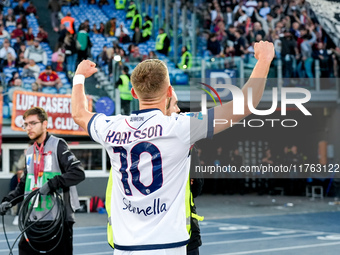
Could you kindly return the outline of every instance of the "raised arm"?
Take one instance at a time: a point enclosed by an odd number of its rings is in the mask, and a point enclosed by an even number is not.
[[[248,107],[248,89],[252,87],[252,93],[253,105],[255,109],[260,101],[262,97],[264,89],[271,62],[275,54],[274,51],[274,45],[269,42],[264,42],[262,41],[258,43],[255,43],[254,47],[255,53],[255,58],[258,60],[249,79],[242,89],[242,92],[244,96],[244,114],[240,115],[233,115],[233,102],[231,101],[227,103],[220,106],[214,108],[214,120],[220,119],[229,121],[225,124],[216,124],[214,128],[214,135],[230,127],[231,121],[234,123],[238,122],[247,116],[251,114],[251,112]]]
[[[72,112],[72,116],[76,124],[83,128],[87,133],[87,125],[90,120],[94,114],[88,110],[88,104],[87,99],[85,94],[84,83],[85,78],[89,77],[97,71],[96,64],[88,60],[83,60],[78,66],[75,75],[73,83],[72,95],[71,100]]]

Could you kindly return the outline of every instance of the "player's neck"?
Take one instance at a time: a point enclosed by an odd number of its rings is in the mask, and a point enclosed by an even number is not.
[[[151,102],[144,102],[146,101],[142,102],[140,100],[139,106],[139,110],[152,109],[157,108],[155,109],[160,109],[165,116],[166,114],[166,107],[165,102],[157,102],[159,103]]]

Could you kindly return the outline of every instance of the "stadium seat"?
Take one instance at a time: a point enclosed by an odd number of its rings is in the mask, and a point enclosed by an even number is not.
[[[174,83],[177,85],[187,85],[189,84],[189,80],[188,75],[183,73],[184,74],[175,74],[175,79]]]
[[[42,87],[42,92],[48,94],[57,94],[58,92],[57,88],[53,87],[44,87],[43,89]]]

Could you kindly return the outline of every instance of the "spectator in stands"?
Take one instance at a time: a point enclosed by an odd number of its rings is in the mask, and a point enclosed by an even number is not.
[[[37,17],[37,10],[32,1],[30,1],[28,7],[26,9],[26,15],[28,15],[32,14]]]
[[[20,54],[20,53],[24,53],[26,50],[26,46],[25,42],[21,42],[20,45],[19,49],[16,51],[18,57]]]
[[[25,54],[25,58],[28,59],[32,59],[37,63],[42,63],[45,65],[47,65],[47,55],[45,51],[41,46],[39,40],[35,39],[33,45],[32,45],[26,49]]]
[[[313,31],[312,27],[308,27],[309,29],[309,34],[305,34],[302,36],[302,40],[303,40],[300,46],[301,52],[301,57],[300,61],[297,66],[298,73],[300,78],[303,78],[307,76],[309,78],[313,78],[312,68],[313,62],[312,54],[313,52],[312,46],[316,41],[316,36],[314,32]],[[313,84],[312,80],[311,82],[311,86]]]
[[[126,16],[126,20],[130,20],[130,19],[132,20],[135,14],[136,8],[136,3],[135,5],[134,1],[130,1]]]
[[[39,31],[36,38],[41,42],[46,42],[46,43],[50,42],[48,40],[48,33],[44,30],[42,26],[39,26]]]
[[[105,31],[105,26],[103,22],[101,22],[99,27],[98,30],[99,34],[100,34],[104,35]]]
[[[111,59],[109,59],[107,46],[105,45],[104,44],[102,51],[98,56],[98,59],[99,67],[103,67],[109,65],[109,62],[113,60]],[[111,48],[113,52],[113,50],[111,47],[110,50]],[[112,54],[111,55],[112,57]]]
[[[20,24],[18,23],[22,24],[22,28],[25,29],[27,29],[28,23],[27,19],[26,18],[25,14],[20,14],[20,16],[17,20],[17,24]]]
[[[329,73],[330,71],[329,66],[333,66],[329,64],[331,59],[326,49],[325,50],[326,45],[322,42],[318,42],[317,45],[316,49],[313,52],[313,58],[317,60],[319,60],[321,72],[321,77],[329,77]],[[1,55],[1,50],[0,53]]]
[[[78,33],[77,36],[77,40],[80,46],[78,49],[78,58],[77,60],[79,64],[82,60],[87,59],[88,55],[89,48],[92,47],[92,46],[89,35],[88,34],[86,30],[84,30],[84,27],[81,27],[81,29]]]
[[[20,79],[20,76],[18,71],[13,71],[12,74],[12,76],[8,83],[9,88],[10,87],[14,86],[14,83],[16,79]]]
[[[28,65],[27,63],[23,68],[22,76],[25,77],[32,77],[36,79],[37,79],[40,73],[40,68],[35,62],[33,59],[29,59]]]
[[[4,29],[4,25],[2,24],[0,24],[0,39],[4,39],[5,38],[10,39],[10,34]]]
[[[97,24],[93,24],[93,26],[91,32],[93,32],[93,34],[99,34],[99,32],[96,25]]]
[[[39,86],[40,90],[43,87],[55,87],[58,89],[62,87],[62,84],[60,79],[56,72],[52,71],[52,67],[50,66],[46,66],[46,70],[41,73],[36,81],[36,82]]]
[[[239,56],[243,57],[247,52],[246,50],[247,48],[246,41],[244,37],[241,35],[243,35],[243,31],[241,29],[237,29],[235,33],[235,39],[236,39],[234,43],[235,55],[235,56]]]
[[[11,4],[10,0],[2,0],[0,4],[0,9],[2,12],[3,8],[4,7],[9,7]]]
[[[133,53],[135,46],[136,48],[135,44],[130,44],[128,47],[128,54],[127,55],[129,56]]]
[[[138,46],[135,46],[132,53],[129,56],[129,61],[132,62],[141,62],[143,60],[143,56],[140,54]]]
[[[154,51],[149,51],[148,55],[148,59],[158,59],[158,58]]]
[[[13,9],[11,8],[10,7],[7,11],[7,15],[5,16],[5,20],[9,20],[8,19],[9,16],[13,16],[15,19],[15,16],[13,12]]]
[[[109,5],[109,2],[106,0],[100,0],[98,1],[98,5],[101,9],[103,5]]]
[[[145,42],[149,40],[152,34],[153,25],[152,21],[152,17],[151,19],[147,14],[144,19],[145,21],[142,27],[143,32],[142,33],[142,42]]]
[[[298,51],[296,42],[293,37],[290,31],[285,31],[284,33],[284,37],[280,38],[282,47],[281,50],[281,56],[283,71],[283,75],[285,78],[289,78],[294,77],[294,73],[296,66],[296,58],[299,58],[299,53]]]
[[[255,7],[254,12],[256,20],[260,22],[262,24],[262,28],[265,32],[266,35],[269,34],[269,29],[274,30],[275,26],[276,23],[280,20],[281,16],[282,15],[277,15],[277,16],[275,19],[269,12],[266,16],[266,19],[260,16],[258,13],[257,9]]]
[[[67,68],[66,68],[69,74],[70,75],[71,75],[75,72],[77,57],[77,52],[76,41],[71,33],[67,32],[66,36],[64,40],[64,45],[66,58]]]
[[[17,37],[16,40],[16,42],[14,43],[12,48],[14,49],[18,57],[18,53],[20,49],[22,43],[23,43],[20,37]]]
[[[60,24],[59,35],[58,39],[58,43],[62,44],[64,41],[66,34],[68,31],[66,28],[63,24]]]
[[[212,33],[211,35],[210,33],[209,39],[207,43],[207,49],[210,54],[210,55],[215,56],[219,55],[221,51],[221,47],[219,41],[218,43],[216,33]]]
[[[88,0],[88,4],[91,5],[95,5],[96,4],[96,0]]]
[[[12,40],[14,38],[20,37],[20,38],[23,42],[25,39],[25,34],[23,30],[22,29],[22,24],[20,23],[18,23],[16,27],[17,28],[13,30],[11,34],[11,35]]]
[[[8,91],[8,97],[11,103],[13,100],[13,95],[15,91],[26,91],[22,86],[22,80],[18,78],[14,80],[14,83],[13,87],[11,87]]]
[[[12,26],[16,26],[16,24],[17,24],[14,16],[9,16],[5,23],[6,28],[7,27]]]
[[[183,46],[181,50],[182,55],[181,56],[179,65],[178,63],[178,68],[184,70],[191,69],[192,65],[192,55],[188,50],[186,46]]]
[[[63,24],[67,30],[68,31],[73,35],[75,33],[75,29],[74,25],[75,19],[71,16],[71,12],[68,12],[66,16],[65,17],[61,19],[61,24]]]
[[[14,68],[16,65],[15,59],[11,53],[7,53],[7,59],[3,61],[2,68]]]
[[[124,44],[125,43],[129,43],[131,40],[129,36],[129,33],[127,28],[125,27],[123,21],[116,30],[115,32],[115,36],[119,38],[118,39],[119,42]]]
[[[158,52],[165,55],[166,56],[168,55],[170,48],[170,40],[168,36],[165,32],[163,28],[160,28],[159,31],[159,33],[156,39],[156,43],[155,48],[157,51]]]
[[[28,60],[25,58],[24,53],[25,52],[21,52],[18,54],[18,58],[16,60],[16,67],[24,67],[27,63]]]
[[[52,61],[52,65],[56,65],[55,66],[54,70],[57,72],[62,72],[66,71],[65,68],[66,68],[64,64],[65,60],[65,54],[64,54],[60,52],[59,52],[57,57],[57,61],[53,63]]]
[[[226,13],[224,15],[224,20],[227,27],[228,27],[233,24],[234,16],[233,11],[232,13],[232,9],[229,5],[226,9]]]
[[[10,42],[9,39],[5,39],[3,43],[3,46],[0,51],[0,58],[2,61],[2,62],[7,59],[8,53],[10,53],[15,59],[17,56],[15,50],[10,46]]]
[[[82,30],[81,29],[81,25],[85,31],[86,30],[88,33],[91,31],[90,27],[90,23],[88,19],[87,18],[84,22],[79,25],[78,31]]]
[[[119,54],[121,57],[121,61],[123,64],[126,60],[127,55],[123,48],[120,48],[119,50]],[[144,57],[143,55],[143,59],[144,61]]]
[[[142,17],[140,13],[139,15],[139,12],[136,8],[135,13],[135,14],[132,21],[130,28],[132,30],[134,30],[135,27],[139,27],[141,30],[142,26]]]
[[[336,49],[331,49],[333,53],[332,57],[333,59],[333,64],[334,76],[338,78],[340,73],[340,48],[338,47],[334,48]]]
[[[116,18],[112,18],[106,23],[105,28],[105,33],[104,31],[105,36],[110,37],[115,36],[116,26]]]
[[[142,34],[139,28],[140,27],[137,27],[133,30],[135,31],[132,39],[132,42],[137,45],[142,42]]]
[[[39,92],[39,85],[35,82],[34,81],[31,85],[32,91],[35,92]]]
[[[25,38],[27,45],[33,45],[33,44],[35,37],[33,33],[33,28],[29,27],[27,33],[25,33]]]
[[[270,13],[271,11],[271,9],[269,5],[268,1],[264,1],[263,3],[263,7],[261,9],[260,7],[259,13],[261,16],[262,17],[265,19],[266,19],[266,15]]]
[[[229,41],[225,46],[223,52],[221,52],[220,57],[224,58],[225,62],[224,65],[226,69],[234,67],[234,62],[235,50],[231,41]]]
[[[23,1],[19,1],[17,6],[14,7],[13,11],[14,15],[17,15],[24,14],[25,16],[26,12],[26,11],[23,5]]]
[[[48,5],[48,9],[50,9],[51,13],[51,23],[54,30],[55,31],[57,32],[58,30],[58,13],[60,12],[61,8],[60,1],[58,0],[49,0]]]
[[[121,113],[124,115],[129,115],[130,113],[130,104],[133,98],[130,91],[131,90],[130,85],[130,81],[129,68],[126,66],[124,66],[121,74],[115,84],[115,88],[118,88],[120,93],[121,105],[121,109],[122,109]]]

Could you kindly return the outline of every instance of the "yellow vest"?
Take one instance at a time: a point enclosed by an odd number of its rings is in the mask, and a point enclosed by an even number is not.
[[[139,21],[139,27],[141,30],[142,26],[142,18],[141,14],[138,14],[134,16],[133,19],[132,23],[130,27],[131,30],[134,30],[135,28],[135,24],[137,20],[138,17]]]
[[[149,27],[145,29],[143,29],[143,31],[142,36],[144,37],[151,36],[152,34],[152,29],[153,25],[151,21],[149,20],[145,22],[145,24],[149,24]]]
[[[156,43],[155,46],[156,50],[162,50],[164,46],[164,41],[167,35],[166,33],[162,33],[164,34],[159,34],[156,39]]]
[[[130,90],[129,85],[130,81],[129,77],[125,74],[124,75],[120,75],[120,79],[121,79],[123,84],[118,86],[118,88],[120,92],[120,98],[124,100],[130,100],[130,102],[133,98],[133,97]]]
[[[183,70],[188,69],[190,69],[192,66],[192,54],[190,52],[186,51],[181,57],[181,61],[179,65],[179,68]],[[188,57],[189,59],[188,63],[186,63],[186,58]]]
[[[125,9],[125,6],[126,0],[116,0],[115,6],[117,10],[121,10]]]
[[[136,7],[136,5],[134,4],[131,5],[130,4],[127,12],[126,17],[127,18],[133,18],[135,13]]]

